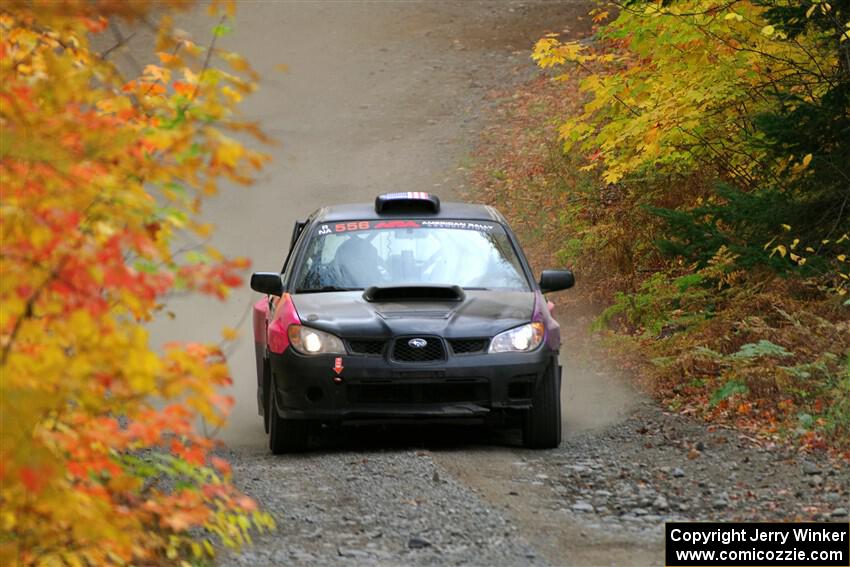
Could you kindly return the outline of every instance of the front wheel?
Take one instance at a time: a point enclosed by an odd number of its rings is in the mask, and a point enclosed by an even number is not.
[[[269,402],[267,409],[269,424],[269,446],[272,454],[278,455],[286,453],[302,452],[307,449],[310,422],[306,420],[294,420],[281,418],[277,410],[274,381],[272,377],[268,398]]]
[[[561,440],[561,404],[560,400],[561,368],[554,361],[546,370],[538,383],[533,396],[531,409],[525,411],[522,429],[523,445],[528,448],[539,449],[549,449],[559,447]]]

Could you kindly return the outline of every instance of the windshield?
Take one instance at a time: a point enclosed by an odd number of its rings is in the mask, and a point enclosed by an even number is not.
[[[295,279],[295,293],[363,289],[372,286],[417,285],[456,285],[466,288],[512,290],[529,290],[528,284],[516,254],[503,228],[497,223],[474,221],[393,220],[389,221],[355,221],[320,225],[314,233]]]

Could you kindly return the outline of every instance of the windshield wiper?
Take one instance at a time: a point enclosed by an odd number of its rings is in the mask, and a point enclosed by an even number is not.
[[[306,288],[296,289],[295,294],[306,293],[314,293],[329,292],[352,291],[358,291],[363,289],[361,288],[350,287],[330,286],[325,286],[318,288]]]

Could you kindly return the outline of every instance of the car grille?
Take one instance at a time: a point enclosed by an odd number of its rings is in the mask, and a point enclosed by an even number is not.
[[[489,343],[489,339],[450,339],[449,342],[453,353],[457,355],[481,353],[481,352],[485,351]]]
[[[392,355],[392,359],[398,362],[412,363],[421,362],[429,362],[442,361],[446,359],[446,354],[442,340],[438,337],[406,337],[397,339],[393,346]],[[427,341],[427,344],[421,348],[412,347],[408,342],[414,338],[421,338]]]
[[[378,356],[382,354],[387,341],[382,339],[359,339],[348,341],[349,350],[354,354],[373,356]]]
[[[490,385],[485,382],[473,382],[469,383],[371,384],[352,384],[347,387],[347,397],[349,402],[355,404],[367,404],[458,403],[472,403],[487,404],[490,399]]]

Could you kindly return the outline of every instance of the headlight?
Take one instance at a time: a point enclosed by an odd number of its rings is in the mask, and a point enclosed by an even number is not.
[[[506,331],[494,337],[489,348],[489,353],[510,352],[526,352],[534,350],[542,343],[545,332],[545,328],[543,322],[533,322]]]
[[[308,327],[294,324],[289,326],[288,331],[289,340],[294,349],[301,354],[313,355],[318,354],[345,354],[345,348],[341,340],[332,334]]]

